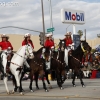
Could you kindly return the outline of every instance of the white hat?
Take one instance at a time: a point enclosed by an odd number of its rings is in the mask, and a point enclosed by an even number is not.
[[[44,36],[49,37],[51,36],[51,34],[47,34]]]
[[[70,32],[68,32],[64,35],[67,36],[68,35],[72,35],[72,33]]]
[[[31,34],[30,33],[26,33],[24,36],[24,38],[31,36]]]
[[[51,37],[53,35],[51,31],[49,34]]]
[[[10,37],[5,34],[2,34],[1,37],[1,38],[5,37],[8,38]]]

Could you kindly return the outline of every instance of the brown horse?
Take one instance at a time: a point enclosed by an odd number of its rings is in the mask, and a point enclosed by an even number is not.
[[[44,80],[44,73],[45,65],[45,61],[49,61],[50,53],[50,49],[49,48],[45,48],[44,57],[45,58],[41,57],[41,56],[43,48],[40,49],[36,52],[34,52],[35,57],[33,57],[35,58],[31,60],[29,64],[31,68],[30,74],[30,78],[31,82],[30,80],[30,86],[29,87],[31,91],[33,91],[32,87],[33,77],[34,74],[35,78],[36,80],[38,78],[38,74],[39,76],[42,80],[43,84],[43,88],[44,88],[46,92],[48,91]],[[38,87],[37,86],[37,88],[38,88]]]

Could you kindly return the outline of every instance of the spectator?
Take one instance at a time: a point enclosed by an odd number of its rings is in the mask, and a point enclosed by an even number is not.
[[[88,65],[88,69],[92,69],[92,62],[93,60],[91,52],[87,52],[85,60],[85,63],[86,61]]]
[[[84,68],[83,66],[82,70],[85,78],[91,77],[88,75],[91,73],[91,69],[88,68],[88,63],[86,62],[84,62]]]

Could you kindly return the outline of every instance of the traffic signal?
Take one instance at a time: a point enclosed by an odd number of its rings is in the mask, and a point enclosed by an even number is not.
[[[43,47],[44,43],[44,36],[43,32],[40,32],[39,36],[40,38],[40,45],[42,45]]]

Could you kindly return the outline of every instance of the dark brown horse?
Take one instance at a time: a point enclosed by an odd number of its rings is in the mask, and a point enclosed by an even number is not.
[[[30,65],[31,68],[31,71],[30,71],[30,80],[32,80],[30,81],[30,86],[29,87],[32,92],[32,81],[33,81],[33,74],[35,77],[36,80],[38,78],[38,74],[40,78],[42,79],[42,82],[43,82],[43,87],[47,93],[48,90],[47,91],[46,85],[44,80],[44,70],[46,67],[45,67],[45,63],[46,61],[49,61],[50,55],[51,53],[49,48],[44,48],[45,50],[43,54],[44,54],[44,57],[41,57],[43,48],[41,48],[40,50],[37,51],[37,52],[34,52],[35,57],[34,57],[35,58],[30,61],[29,65]],[[37,81],[37,80],[36,81]],[[37,88],[38,88],[38,87]]]
[[[81,66],[82,58],[85,51],[90,51],[91,49],[91,48],[86,41],[81,41],[81,43],[76,50],[72,50],[71,54],[68,56],[68,65],[70,70],[71,68],[74,74],[73,76],[73,80],[72,83],[74,87],[75,85],[75,77],[78,75],[80,79],[82,86],[83,87],[84,87],[84,83],[82,79],[82,75]],[[60,40],[60,41],[59,45],[62,46],[60,47],[66,49],[66,45],[64,40]]]
[[[49,86],[49,88],[53,88],[52,87],[48,78],[48,75],[52,70],[56,72],[57,82],[57,83],[60,88],[60,89],[64,89],[62,87],[63,81],[65,80],[66,79],[65,70],[65,63],[63,55],[64,57],[64,49],[63,51],[60,47],[56,52],[55,49],[51,51],[51,61],[50,66],[51,64],[50,70],[48,70],[44,69],[45,73],[45,75],[47,82]],[[38,77],[37,76],[36,83],[36,87],[39,88],[38,86],[37,79],[38,81]],[[63,77],[64,80],[61,79],[63,78],[61,77]]]

